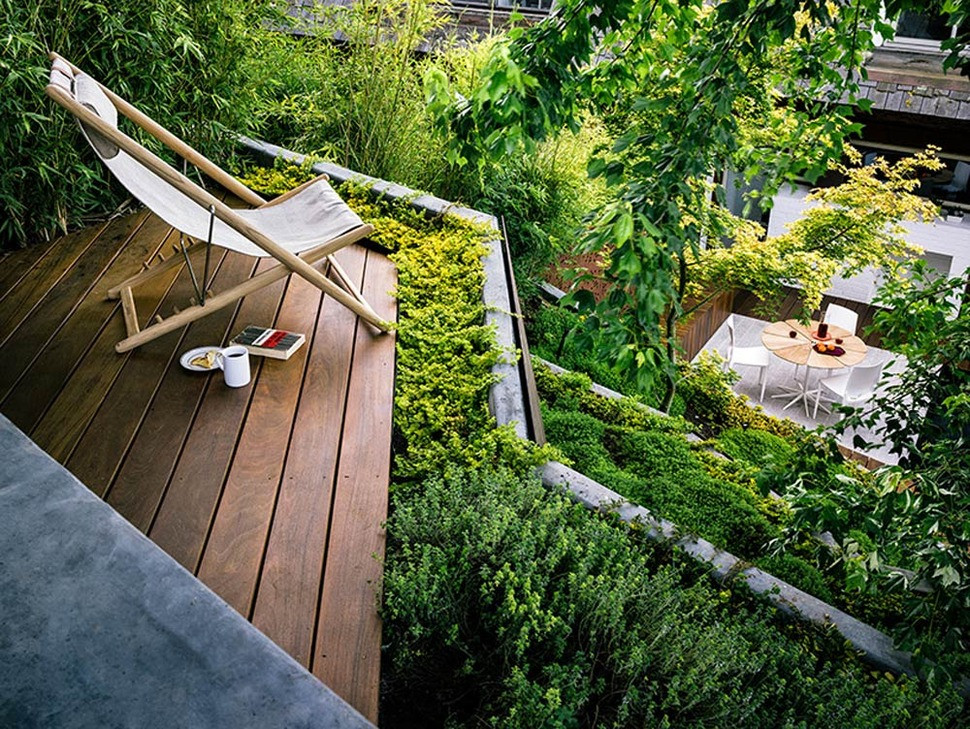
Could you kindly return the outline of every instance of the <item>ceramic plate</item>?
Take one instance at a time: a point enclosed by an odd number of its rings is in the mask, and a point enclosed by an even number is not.
[[[180,364],[186,369],[191,371],[202,372],[220,369],[219,360],[215,359],[213,365],[210,367],[201,366],[197,364],[193,364],[192,360],[205,356],[207,352],[216,352],[221,351],[219,347],[209,345],[200,347],[194,348],[184,353],[180,358]]]

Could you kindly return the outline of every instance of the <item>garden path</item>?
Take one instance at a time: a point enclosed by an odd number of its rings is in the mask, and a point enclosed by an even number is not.
[[[52,245],[40,245],[2,257],[0,288],[0,411],[91,489],[314,674],[376,724],[377,718],[381,629],[378,612],[390,463],[395,354],[394,335],[380,335],[299,277],[284,279],[229,307],[121,356],[113,348],[126,332],[118,302],[105,300],[106,289],[133,274],[159,250],[170,254],[178,234],[159,219],[142,210],[66,236]],[[287,361],[252,358],[252,383],[240,389],[227,388],[218,374],[188,372],[178,364],[179,355],[192,347],[223,344],[249,323],[306,332],[308,342]],[[396,320],[396,269],[383,254],[356,244],[336,256],[383,318]],[[191,297],[191,280],[183,264],[134,293],[139,310],[149,319],[158,300],[165,315]],[[215,292],[247,278],[268,263],[221,250],[215,257]]]

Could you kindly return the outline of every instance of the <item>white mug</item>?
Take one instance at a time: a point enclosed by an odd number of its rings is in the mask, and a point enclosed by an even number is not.
[[[226,385],[234,388],[243,387],[249,384],[251,376],[248,350],[243,345],[233,345],[218,351],[218,359],[220,366],[223,370]]]

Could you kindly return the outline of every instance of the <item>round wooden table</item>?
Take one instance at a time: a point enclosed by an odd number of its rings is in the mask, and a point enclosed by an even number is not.
[[[808,326],[792,319],[771,323],[762,331],[762,344],[775,355],[793,364],[806,366],[805,377],[798,387],[789,388],[784,392],[771,397],[788,397],[792,399],[783,409],[788,408],[800,401],[804,401],[806,416],[808,415],[808,384],[809,368],[816,368],[834,370],[848,368],[861,363],[866,357],[867,347],[861,338],[840,327],[829,325],[829,339],[819,340],[815,335],[819,322],[811,321]],[[815,351],[813,347],[819,341],[838,346],[846,351],[842,356],[827,355]],[[836,338],[843,339],[839,345],[834,342]],[[790,335],[794,330],[795,336]]]

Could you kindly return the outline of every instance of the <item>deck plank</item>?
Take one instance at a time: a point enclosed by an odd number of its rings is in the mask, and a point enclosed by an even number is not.
[[[355,333],[355,315],[329,297],[325,296],[311,345],[302,394],[295,422],[253,613],[253,623],[305,667],[310,665],[334,487],[337,461]],[[359,284],[362,278],[365,254],[363,248],[353,247],[339,252],[336,257],[349,276]]]
[[[20,323],[62,278],[84,252],[104,230],[105,225],[77,231],[61,239],[51,254],[43,257],[3,299],[0,308],[0,343],[4,342]]]
[[[87,320],[95,310],[110,312],[112,307],[104,302],[108,288],[138,271],[143,260],[153,255],[163,240],[153,238],[150,227],[141,236],[136,233],[141,215],[135,214],[123,219],[114,220],[84,253],[62,282],[23,320],[4,347],[5,366],[0,373],[0,400],[6,397],[19,375],[24,372],[64,324],[79,311],[78,315]],[[119,241],[126,241],[119,250]]]
[[[153,523],[141,523],[152,540],[190,571],[196,572],[210,527],[249,407],[254,384],[239,389],[228,388],[210,377],[206,389],[193,421],[183,426],[186,436],[181,453],[166,453],[166,470],[170,460],[174,467],[168,486]],[[274,322],[287,280],[282,279],[244,298],[235,320],[234,331],[250,324],[268,324]],[[138,480],[145,479],[147,469],[151,468],[153,480],[160,461],[153,453],[152,442],[146,442],[140,455],[143,465]],[[251,370],[254,383],[258,380],[263,358],[253,357],[251,361]],[[274,266],[274,261],[262,259],[256,269],[257,273]]]
[[[269,359],[263,364],[250,407],[197,575],[243,616],[250,616],[265,548],[277,498],[302,385],[308,347],[304,345],[287,361]],[[292,276],[276,324],[281,329],[305,333],[314,330],[323,297],[316,288],[301,277]]]
[[[30,432],[31,438],[56,460],[64,462],[80,440],[123,367],[132,355],[131,351],[120,355],[114,349],[115,344],[127,335],[123,315],[118,306],[58,395]],[[153,316],[154,312],[163,311],[187,300],[193,293],[190,276],[186,268],[182,266],[145,284],[142,288],[147,301],[142,303],[141,326]]]
[[[381,558],[384,552],[384,529],[387,507],[393,401],[393,372],[395,364],[395,337],[376,334],[370,326],[358,327],[338,469],[332,526],[325,568],[318,627],[318,639],[311,668],[314,674],[373,722],[377,722],[379,687],[381,626],[377,611],[382,573]],[[390,319],[395,316],[395,303],[390,294],[396,283],[396,269],[388,259],[369,251],[365,270],[364,295],[381,316]]]
[[[20,381],[30,386],[15,386],[2,405],[3,413],[25,432],[32,433],[65,389],[72,387],[73,373],[77,367],[83,379],[104,365],[110,370],[122,364],[124,360],[114,353],[113,346],[125,333],[120,307],[116,302],[104,301],[99,292],[92,292],[58,331],[25,371]],[[179,270],[176,269],[142,287],[143,293],[157,303],[169,288]],[[153,226],[147,231],[150,220],[138,232],[160,242],[172,230],[167,226]],[[88,367],[79,366],[88,358],[88,352],[95,352]],[[146,319],[152,310],[142,304]],[[73,382],[73,387],[76,392],[80,382]],[[105,341],[114,338],[105,349]]]
[[[380,662],[380,624],[377,613],[383,539],[389,477],[394,338],[378,334],[302,279],[281,280],[231,306],[122,356],[113,347],[125,332],[118,302],[103,300],[107,288],[137,271],[143,260],[174,243],[178,236],[157,218],[139,213],[16,256],[16,271],[0,277],[0,297],[13,307],[0,309],[13,336],[0,343],[0,355],[8,365],[0,377],[0,409],[173,557],[205,580],[306,666],[331,679],[333,687],[369,716],[376,717]],[[178,366],[177,355],[191,346],[220,343],[247,324],[270,324],[312,333],[309,342],[287,363],[252,359],[254,382],[240,391],[226,388],[217,376],[189,373]],[[385,256],[355,245],[337,255],[382,316],[395,320],[395,302],[388,296],[397,275]],[[181,265],[135,291],[142,326],[158,310],[166,314],[192,291],[187,273]],[[216,272],[217,290],[275,263],[227,253]]]
[[[178,452],[187,423],[191,421],[204,387],[204,378],[183,373],[177,359],[180,352],[207,344],[219,346],[225,339],[236,307],[227,307],[189,325],[187,329],[177,330],[134,350],[116,381],[66,464],[69,470],[99,495],[105,495],[130,446],[150,412],[166,414],[165,418],[154,418],[145,436],[157,452]],[[217,290],[242,282],[251,276],[256,260],[237,254],[226,254],[215,273],[214,284]],[[123,489],[146,490],[147,484],[124,481],[113,496],[114,504],[119,511],[133,513]]]
[[[25,248],[6,252],[0,262],[0,304],[37,263],[46,256],[51,254],[61,243],[62,237],[41,243],[36,243]]]

